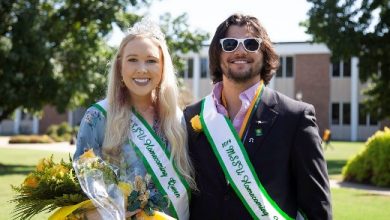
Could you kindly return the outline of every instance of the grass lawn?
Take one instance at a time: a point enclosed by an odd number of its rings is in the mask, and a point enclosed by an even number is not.
[[[369,219],[382,220],[388,220],[390,215],[390,196],[385,196],[370,194],[365,191],[351,189],[341,188],[333,188],[331,191],[332,195],[333,205],[333,214],[335,220],[365,220]]]
[[[60,161],[61,158],[68,159],[68,153],[51,152],[47,151],[30,150],[8,149],[0,149],[0,214],[0,220],[7,220],[12,219],[12,214],[11,212],[15,205],[9,202],[13,197],[14,193],[11,189],[10,184],[17,185],[22,183],[26,175],[34,169],[40,158],[47,157],[53,154],[55,161]],[[35,220],[39,220],[48,219],[49,214],[40,214],[31,219]]]
[[[333,148],[329,148],[329,147],[324,151],[325,155],[325,158],[327,162],[328,168],[329,178],[334,179],[341,180],[342,178],[341,174],[343,166],[347,163],[348,159],[350,158],[359,152],[364,146],[364,142],[340,142],[333,141],[331,144]]]
[[[27,173],[36,168],[35,166],[39,159],[54,154],[55,161],[59,161],[61,158],[68,159],[68,153],[62,153],[45,151],[27,150],[18,150],[0,149],[0,214],[1,212],[0,220],[6,220],[11,219],[11,214],[14,204],[9,203],[14,194],[11,190],[10,184],[21,184]],[[364,219],[372,219],[381,220],[389,219],[390,213],[390,197],[370,194],[365,191],[341,188],[339,189],[332,189],[333,208],[335,220],[353,219],[355,220]],[[328,167],[331,178],[341,178],[341,170],[349,158],[358,152],[362,148],[364,143],[360,142],[353,143],[347,142],[332,142],[333,149],[328,148],[325,152],[325,157],[328,162]],[[41,214],[34,217],[33,220],[40,220],[47,219],[50,214]]]

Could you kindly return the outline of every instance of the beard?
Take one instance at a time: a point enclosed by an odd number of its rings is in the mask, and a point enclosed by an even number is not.
[[[249,81],[252,79],[257,76],[260,78],[260,74],[261,68],[256,68],[256,70],[255,70],[252,68],[249,69],[249,70],[238,73],[239,72],[235,72],[230,68],[228,68],[228,71],[224,74],[228,79],[232,80],[237,83],[244,83]]]

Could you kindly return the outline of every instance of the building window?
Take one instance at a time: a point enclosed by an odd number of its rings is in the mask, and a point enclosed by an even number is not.
[[[332,76],[335,77],[339,77],[340,75],[340,62],[334,62],[336,63],[332,63]]]
[[[281,56],[279,62],[280,62],[279,67],[276,73],[276,77],[293,77],[294,75],[294,68],[293,57],[291,56]]]
[[[359,106],[359,125],[366,126],[368,125],[373,126],[377,126],[378,124],[378,122],[377,115],[373,113],[368,113],[363,104],[360,103]]]
[[[276,77],[282,77],[283,75],[283,59],[281,56],[279,59],[279,67],[276,72]]]
[[[332,76],[335,77],[350,77],[351,75],[351,63],[349,58],[348,60],[344,60],[333,62],[332,63]]]
[[[193,78],[193,63],[194,63],[192,58],[189,58],[187,61],[187,78]]]
[[[332,119],[332,124],[335,125],[339,125],[340,121],[340,104],[338,103],[332,103],[331,111],[332,117],[331,115]]]
[[[32,118],[32,115],[27,112],[26,112],[22,110],[21,113],[21,120],[32,120],[33,116]]]
[[[206,58],[201,58],[200,60],[201,68],[200,66],[201,74],[201,78],[207,78],[208,76],[208,59]]]
[[[348,61],[344,61],[343,64],[343,76],[346,77],[350,77],[351,75],[351,65],[350,60],[346,60]]]
[[[378,119],[376,115],[377,114],[369,114],[369,125],[374,126],[378,125]]]
[[[343,114],[342,116],[343,120],[341,121],[343,121],[343,125],[350,125],[351,121],[351,108],[350,103],[343,103],[342,108],[343,108],[342,112],[343,110]]]
[[[365,126],[367,123],[367,116],[365,111],[364,106],[363,104],[359,104],[359,125],[361,125]]]
[[[293,58],[291,57],[286,57],[286,77],[293,77]]]

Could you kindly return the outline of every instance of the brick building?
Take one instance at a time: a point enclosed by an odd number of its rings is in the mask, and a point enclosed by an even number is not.
[[[332,139],[339,140],[364,141],[376,131],[381,128],[383,124],[370,115],[364,112],[362,102],[364,98],[361,91],[368,85],[360,83],[358,75],[358,58],[343,61],[343,60],[332,63],[330,59],[331,55],[330,50],[323,44],[313,44],[306,42],[289,42],[285,43],[276,43],[275,48],[280,57],[280,67],[268,86],[292,98],[313,104],[316,110],[316,115],[321,134],[325,128],[330,128],[332,132]],[[190,53],[185,56],[187,63],[185,71],[181,73],[185,83],[192,91],[195,100],[198,100],[208,94],[212,88],[208,67],[208,46],[204,46],[199,53]]]

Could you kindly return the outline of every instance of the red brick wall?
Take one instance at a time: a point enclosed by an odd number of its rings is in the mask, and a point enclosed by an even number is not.
[[[320,129],[320,134],[322,134],[323,130],[329,127],[329,113],[330,109],[329,105],[330,99],[330,79],[329,75],[330,61],[330,54],[302,54],[295,56],[295,95],[298,91],[302,91],[302,101],[312,104],[316,108],[316,113],[317,123]]]
[[[60,123],[68,120],[67,113],[61,114],[60,114],[56,111],[55,107],[49,106],[45,106],[43,110],[43,115],[42,119],[39,122],[39,133],[41,134],[45,133],[48,127],[53,124],[60,124]]]

